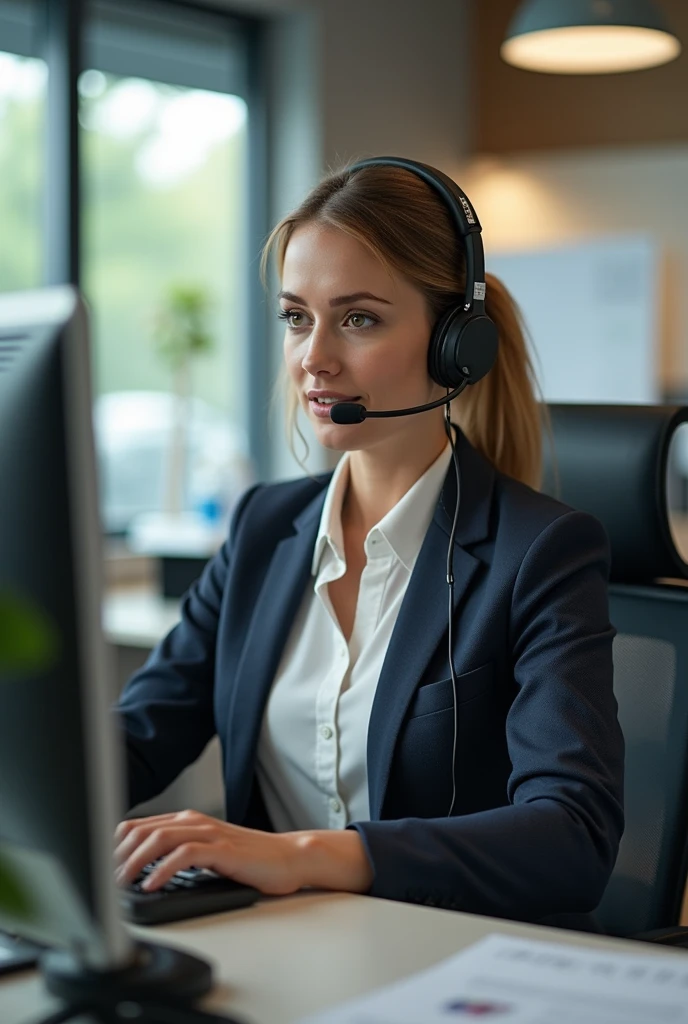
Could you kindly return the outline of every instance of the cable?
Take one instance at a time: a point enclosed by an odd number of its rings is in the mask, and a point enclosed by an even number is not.
[[[450,402],[445,404],[445,428],[450,442],[456,477],[456,498],[454,514],[447,555],[447,566],[446,575],[449,595],[448,614],[448,654],[453,693],[454,727],[452,754],[452,798],[447,817],[451,817],[454,809],[456,798],[456,756],[458,740],[458,705],[457,682],[453,658],[453,618],[454,584],[453,566],[454,562],[454,545],[458,519],[461,491],[460,471],[450,416]]]

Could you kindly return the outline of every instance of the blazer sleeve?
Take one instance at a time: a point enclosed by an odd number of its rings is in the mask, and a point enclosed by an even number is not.
[[[216,732],[213,709],[216,639],[221,602],[232,555],[232,547],[239,522],[251,498],[261,485],[256,485],[245,493],[235,509],[226,541],[185,595],[181,607],[181,620],[154,649],[143,667],[134,674],[125,687],[114,709],[123,732],[128,780],[128,808],[158,795],[189,765],[197,759]]]
[[[534,540],[520,565],[512,593],[511,647],[517,694],[507,715],[506,730],[511,765],[506,806],[454,818],[397,820],[355,823],[375,872],[371,895],[521,920],[536,920],[550,915],[594,910],[600,900],[614,865],[623,828],[623,743],[613,691],[612,641],[615,632],[609,621],[607,587],[609,556],[607,537],[598,521],[585,513],[569,511],[549,524]]]

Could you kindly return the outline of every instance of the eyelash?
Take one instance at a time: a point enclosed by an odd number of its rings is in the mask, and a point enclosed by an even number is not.
[[[356,315],[361,316],[374,321],[366,327],[358,328],[352,328],[359,332],[369,330],[376,326],[380,321],[372,315],[358,310],[352,310],[347,314],[347,318]],[[296,314],[306,315],[293,308],[288,310],[282,310],[277,314],[279,319],[286,322],[288,327],[292,330],[299,330],[299,327],[294,327],[288,322],[291,315]]]

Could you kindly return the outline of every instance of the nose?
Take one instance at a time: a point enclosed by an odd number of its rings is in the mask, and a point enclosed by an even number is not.
[[[340,371],[341,367],[336,340],[325,324],[316,322],[309,336],[308,343],[302,362],[302,369],[313,377],[323,374],[335,375]]]

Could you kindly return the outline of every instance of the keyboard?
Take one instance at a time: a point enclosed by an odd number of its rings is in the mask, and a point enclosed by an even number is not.
[[[133,923],[141,925],[161,924],[245,907],[256,901],[260,895],[259,890],[236,882],[205,868],[192,867],[178,872],[159,890],[148,892],[142,889],[142,883],[157,865],[157,861],[147,865],[136,879],[120,893],[120,904],[124,916]]]
[[[3,931],[0,934],[0,975],[14,971],[26,969],[35,965],[43,951],[44,947]]]

